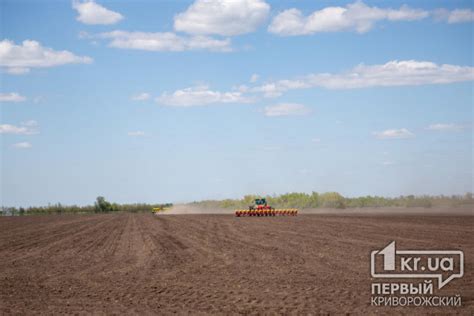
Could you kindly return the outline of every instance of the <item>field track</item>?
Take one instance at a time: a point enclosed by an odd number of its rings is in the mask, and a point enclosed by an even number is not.
[[[303,215],[296,217],[254,218],[236,218],[231,215],[188,215],[106,214],[102,215],[83,215],[0,217],[0,314],[63,313],[127,314],[212,313],[291,314],[346,313],[428,312],[474,314],[474,216],[359,216]],[[394,239],[398,248],[413,249],[462,249],[465,255],[465,278],[454,280],[443,289],[443,295],[462,294],[462,308],[418,308],[414,309],[376,308],[370,306],[370,289],[369,256],[371,250],[380,249]]]

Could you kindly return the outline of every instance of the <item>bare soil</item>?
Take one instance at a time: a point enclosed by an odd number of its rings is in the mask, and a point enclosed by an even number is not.
[[[213,314],[302,314],[339,313],[369,314],[404,313],[409,314],[432,313],[456,313],[469,315],[474,313],[474,261],[473,216],[379,215],[370,214],[362,215],[302,215],[295,217],[237,218],[231,215],[202,214],[198,215],[175,215],[125,214],[6,217],[0,218],[0,314],[168,314],[172,313]],[[380,249],[395,239],[398,248],[413,249],[462,249],[465,255],[465,277],[454,280],[443,288],[443,296],[461,294],[463,307],[395,308],[370,307],[370,284],[369,259],[371,250]]]

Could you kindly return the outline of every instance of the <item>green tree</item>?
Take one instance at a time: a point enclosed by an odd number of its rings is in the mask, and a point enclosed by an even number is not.
[[[94,207],[95,205],[95,212],[98,213],[109,212],[118,210],[118,208],[116,204],[111,204],[110,202],[106,201],[104,197],[101,196],[97,197]]]

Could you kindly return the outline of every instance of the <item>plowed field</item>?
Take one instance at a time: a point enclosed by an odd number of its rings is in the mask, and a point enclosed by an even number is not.
[[[474,313],[474,259],[473,216],[447,216],[305,215],[295,217],[249,218],[237,218],[231,215],[204,215],[105,214],[101,215],[74,215],[9,217],[0,218],[0,314],[29,313],[161,314],[178,313],[207,314],[211,313],[282,314],[354,313],[358,314],[399,312],[410,313]],[[443,288],[443,295],[461,295],[463,307],[453,308],[383,308],[370,306],[370,251],[382,248],[394,239],[398,248],[413,249],[462,249],[465,255],[465,277],[454,280]]]

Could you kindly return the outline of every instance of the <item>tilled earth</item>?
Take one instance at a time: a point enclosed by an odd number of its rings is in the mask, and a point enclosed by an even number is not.
[[[0,218],[0,314],[58,314],[168,314],[172,313],[213,314],[306,314],[335,313],[375,314],[384,313],[451,313],[474,314],[474,259],[473,216],[411,216],[301,215],[296,217],[236,218],[231,215],[161,215],[125,214],[6,217]],[[461,294],[463,307],[395,308],[370,306],[371,289],[370,264],[370,251],[381,248],[396,239],[398,249],[462,249],[465,255],[465,276],[454,280],[443,288],[441,296]]]

